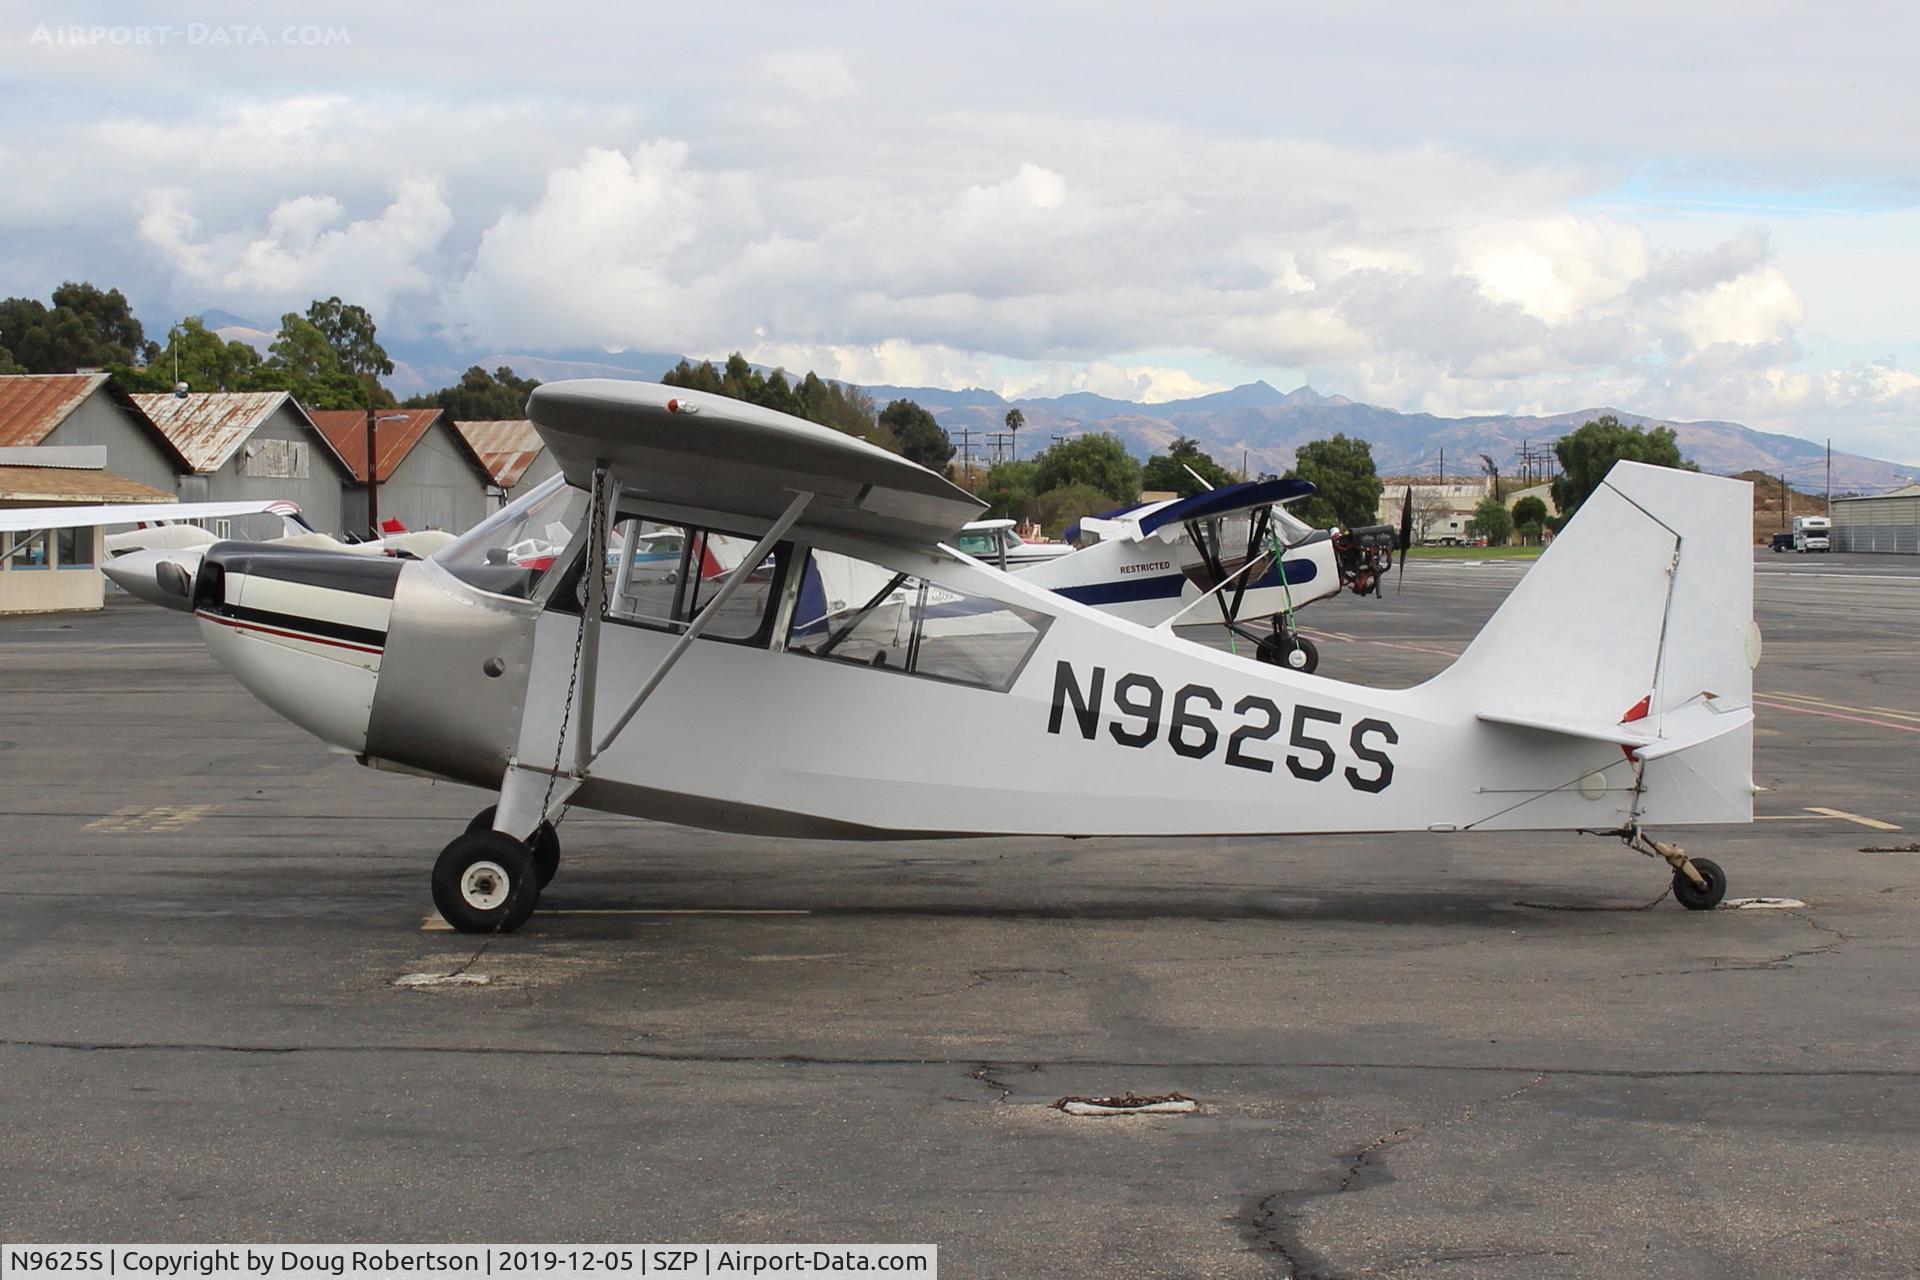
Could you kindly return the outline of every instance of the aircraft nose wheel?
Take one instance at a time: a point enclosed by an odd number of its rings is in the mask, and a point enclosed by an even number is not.
[[[543,889],[555,878],[560,859],[560,843],[556,831],[551,822],[543,821],[528,844],[538,876],[538,886]],[[470,822],[467,829],[469,833],[492,830],[497,806],[489,806],[477,814]]]
[[[1256,656],[1259,661],[1273,665],[1286,667],[1305,673],[1311,673],[1317,668],[1318,656],[1317,647],[1308,639],[1298,636],[1287,636],[1277,633],[1261,640],[1256,649]]]
[[[531,915],[539,897],[536,866],[530,848],[509,836],[489,830],[463,832],[440,853],[432,875],[432,897],[442,917],[456,930],[467,933],[512,933]]]

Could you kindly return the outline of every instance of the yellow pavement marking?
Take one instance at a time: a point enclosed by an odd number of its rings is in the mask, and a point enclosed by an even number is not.
[[[218,807],[212,804],[199,805],[123,806],[112,813],[85,824],[84,830],[111,833],[162,833],[182,830]]]
[[[1769,692],[1762,695],[1837,710],[1865,714],[1878,714],[1920,723],[1920,715],[1905,711],[1880,707],[1859,707],[1812,697],[1807,695],[1779,692]]]
[[[1884,831],[1898,831],[1902,829],[1897,825],[1830,808],[1808,807],[1808,812],[1819,815],[1848,821],[1872,829]]]

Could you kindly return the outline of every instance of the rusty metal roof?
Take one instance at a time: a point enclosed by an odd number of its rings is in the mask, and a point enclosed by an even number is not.
[[[437,407],[421,409],[391,408],[376,410],[377,417],[403,415],[403,421],[379,421],[377,428],[378,457],[377,477],[383,483],[389,480],[413,449],[442,420],[443,410]],[[366,482],[366,410],[313,410],[307,415],[360,482]],[[486,465],[459,430],[449,430],[448,434],[477,470],[488,473]],[[443,424],[452,426],[452,419],[445,419]]]
[[[108,380],[108,374],[34,375],[0,377],[0,446],[37,446],[92,393]]]
[[[110,396],[142,429],[150,433],[181,470],[191,469],[186,457],[152,421],[129,394],[113,383],[107,374],[33,374],[0,376],[0,446],[38,446],[90,396],[100,391]]]
[[[483,462],[496,485],[502,488],[511,488],[518,484],[528,468],[546,447],[530,419],[457,422],[455,427]]]
[[[0,466],[0,501],[33,504],[159,503],[177,501],[176,495],[109,472],[91,469],[68,469],[33,466]]]
[[[179,397],[169,393],[135,394],[133,400],[185,457],[196,473],[215,472],[228,461],[236,450],[290,395],[284,391],[253,392],[201,392]]]

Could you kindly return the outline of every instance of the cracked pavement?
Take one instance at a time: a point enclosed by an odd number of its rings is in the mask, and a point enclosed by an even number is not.
[[[1732,894],[1800,898],[1805,909],[1692,913],[1658,900],[1665,869],[1609,841],[1538,835],[1198,841],[767,842],[581,814],[564,823],[562,872],[528,929],[486,945],[422,928],[430,858],[486,800],[470,790],[364,771],[285,725],[226,680],[179,617],[121,603],[92,619],[0,619],[0,1215],[5,1240],[932,1240],[949,1276],[1911,1276],[1920,1266],[1919,856],[1862,850],[1906,845],[1920,826],[1912,737],[1859,720],[1763,711],[1755,762],[1767,823],[1679,835],[1728,870]],[[1920,718],[1920,579],[1856,578],[1842,556],[1815,578],[1761,568],[1762,687]],[[1327,668],[1408,684],[1444,662],[1509,588],[1518,570],[1417,563],[1405,595],[1317,608],[1325,626],[1420,647],[1333,646]],[[1072,1118],[1055,1099],[1131,1092],[1195,1097],[1194,1116]],[[488,986],[399,989],[397,977],[466,966]],[[1803,812],[1812,805],[1899,825],[1900,835]]]

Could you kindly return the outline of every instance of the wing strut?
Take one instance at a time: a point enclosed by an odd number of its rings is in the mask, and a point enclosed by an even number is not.
[[[695,640],[702,635],[726,604],[796,522],[814,496],[811,492],[797,492],[783,513],[729,575],[710,601],[705,605],[637,692],[610,729],[580,764],[580,772],[584,773],[621,733]],[[596,570],[589,579],[589,592],[600,575]],[[583,734],[583,745],[591,735]]]
[[[583,775],[591,759],[601,629],[605,600],[605,564],[610,527],[618,510],[620,486],[602,463],[593,470],[592,500],[587,528],[584,579],[586,589],[576,659],[576,677],[585,676],[580,698],[574,773]],[[565,742],[564,716],[560,730],[560,742]]]

